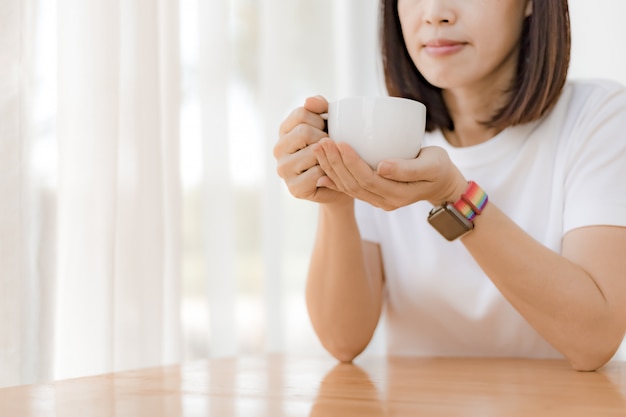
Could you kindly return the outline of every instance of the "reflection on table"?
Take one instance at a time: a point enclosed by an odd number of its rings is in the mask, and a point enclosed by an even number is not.
[[[444,358],[394,358],[374,357],[358,359],[354,364],[340,364],[328,357],[300,357],[279,355],[248,358],[219,359],[41,384],[0,389],[0,416],[23,417],[88,417],[269,416],[273,417],[290,416],[474,416],[626,416],[626,362],[610,363],[599,371],[584,373],[573,371],[565,361],[553,360]]]

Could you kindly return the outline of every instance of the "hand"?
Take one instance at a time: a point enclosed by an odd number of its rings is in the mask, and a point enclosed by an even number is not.
[[[382,161],[375,171],[347,144],[334,142],[328,138],[322,138],[313,150],[321,168],[327,174],[318,179],[318,185],[329,189],[343,193],[389,211],[426,199],[435,205],[448,201],[456,201],[467,188],[467,181],[449,158],[448,154],[441,147],[423,147],[416,159],[391,159]]]
[[[327,137],[325,130],[325,120],[320,115],[328,111],[328,103],[325,98],[318,96],[306,99],[304,106],[296,109],[284,120],[280,127],[279,139],[273,150],[273,154],[277,161],[277,173],[285,182],[291,194],[299,198],[321,203],[342,202],[351,202],[352,198],[340,192],[327,188],[320,188],[317,183],[325,174],[319,165],[314,150],[320,140]]]

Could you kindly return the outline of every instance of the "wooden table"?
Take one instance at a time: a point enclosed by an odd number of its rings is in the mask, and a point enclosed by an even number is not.
[[[572,370],[566,362],[555,360],[430,358],[358,358],[354,365],[339,364],[329,357],[300,357],[275,355],[261,357],[213,360],[68,380],[48,384],[30,385],[0,389],[0,417],[89,417],[270,416],[341,416],[454,416],[499,417],[522,416],[527,417],[558,416],[577,417],[626,416],[626,362],[611,363],[597,372],[581,373]]]

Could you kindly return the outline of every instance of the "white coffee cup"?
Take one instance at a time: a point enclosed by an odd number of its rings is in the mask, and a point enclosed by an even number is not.
[[[383,159],[396,158],[411,159],[416,157],[421,147],[425,130],[426,108],[423,104],[417,101],[403,98],[383,96],[365,96],[361,97],[348,97],[329,103],[328,120],[328,129],[329,137],[336,142],[347,142],[374,170]]]

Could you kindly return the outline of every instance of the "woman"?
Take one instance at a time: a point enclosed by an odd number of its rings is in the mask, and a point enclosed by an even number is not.
[[[595,370],[610,360],[622,342],[626,328],[626,124],[626,90],[611,82],[566,82],[570,43],[567,0],[382,0],[382,49],[387,87],[390,95],[412,98],[427,104],[428,116],[424,146],[415,160],[385,160],[373,171],[349,146],[328,139],[321,114],[328,110],[324,97],[311,97],[282,123],[274,151],[279,173],[294,196],[319,203],[319,223],[306,289],[308,310],[315,331],[325,348],[341,361],[351,361],[368,345],[385,305],[388,353],[406,355],[565,357],[576,370]]]

